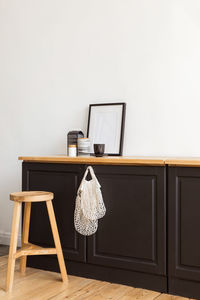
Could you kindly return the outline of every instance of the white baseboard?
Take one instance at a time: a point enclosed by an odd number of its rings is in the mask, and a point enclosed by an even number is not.
[[[7,245],[11,244],[10,243],[10,233],[5,232],[1,232],[0,230],[0,244]],[[21,235],[19,235],[18,240],[18,246],[21,246]]]

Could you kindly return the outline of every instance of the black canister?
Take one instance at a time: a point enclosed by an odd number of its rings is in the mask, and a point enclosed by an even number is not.
[[[78,145],[77,144],[78,138],[83,138],[84,136],[83,132],[80,130],[75,130],[68,132],[67,137],[67,153],[69,156],[69,152],[68,151],[69,145],[76,145],[76,149],[78,149]]]

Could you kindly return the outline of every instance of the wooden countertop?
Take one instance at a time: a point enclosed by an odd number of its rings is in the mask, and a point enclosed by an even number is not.
[[[175,166],[186,167],[200,167],[200,158],[197,157],[193,158],[187,157],[189,158],[183,158],[179,157],[181,158],[168,158],[165,160],[165,164],[170,166],[174,166],[175,168]]]
[[[88,157],[71,157],[64,155],[58,155],[54,156],[21,156],[17,159],[29,162],[52,163],[59,163],[82,164],[87,164],[110,165],[140,165],[163,166],[167,165],[171,166],[194,167],[200,167],[200,158],[195,158],[187,157],[189,158],[177,157],[178,158],[170,157],[154,157],[124,156],[114,156],[96,157],[92,156]]]
[[[88,157],[70,157],[65,155],[61,156],[57,155],[57,156],[21,156],[17,159],[29,162],[51,163],[61,163],[82,164],[89,164],[110,165],[145,165],[160,166],[164,166],[165,162],[163,158],[149,157],[138,157],[114,156],[96,157],[92,156]]]

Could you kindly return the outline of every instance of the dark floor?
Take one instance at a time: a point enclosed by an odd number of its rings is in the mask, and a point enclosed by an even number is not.
[[[5,245],[0,245],[0,256],[2,256],[7,255],[9,250],[9,246]]]

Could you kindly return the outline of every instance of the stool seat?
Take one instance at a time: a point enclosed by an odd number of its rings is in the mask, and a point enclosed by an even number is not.
[[[14,201],[23,202],[39,202],[51,200],[53,199],[54,195],[52,192],[38,191],[25,191],[23,192],[19,192],[11,193],[10,196],[10,200]]]

